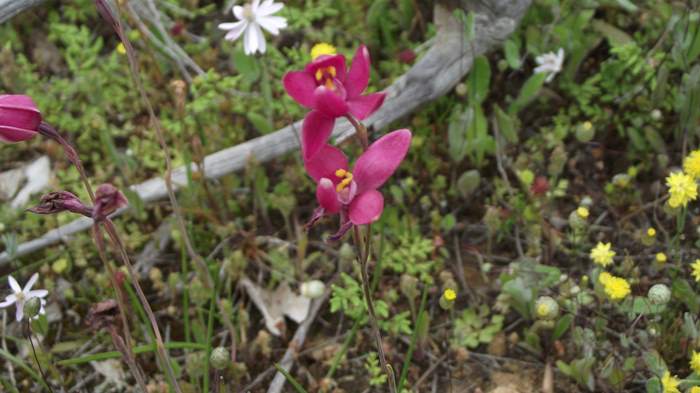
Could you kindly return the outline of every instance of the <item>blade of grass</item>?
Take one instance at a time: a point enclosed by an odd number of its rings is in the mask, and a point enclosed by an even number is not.
[[[61,360],[55,363],[58,366],[69,366],[78,365],[91,362],[92,361],[100,361],[110,359],[120,358],[121,354],[117,351],[108,351],[75,358]],[[165,345],[167,350],[186,349],[202,350],[206,349],[206,345],[198,343],[186,342],[166,342]],[[148,344],[134,347],[133,350],[134,354],[142,354],[156,351],[156,344]]]
[[[277,370],[284,375],[284,376],[289,383],[293,386],[297,393],[308,393],[296,379],[295,379],[283,368],[278,365],[280,364],[275,363],[274,365]]]
[[[5,349],[0,349],[0,357],[4,358],[8,361],[12,363],[17,367],[20,368],[26,372],[36,381],[42,385],[42,387],[48,391],[50,391],[50,387],[46,384],[38,373],[37,373],[21,359],[4,350]]]
[[[211,289],[210,306],[208,316],[206,338],[206,355],[204,375],[203,392],[208,392],[210,380],[209,376],[210,364],[210,358],[212,350],[212,339],[214,327],[214,319],[215,309],[220,282],[217,275],[215,275],[215,282],[213,288]]]
[[[421,320],[424,316],[425,306],[427,298],[428,291],[428,287],[429,286],[425,285],[421,297],[421,301],[418,314],[415,321],[414,326],[414,330],[411,339],[407,355],[404,360],[398,384],[398,391],[401,392],[402,391],[402,387],[407,377],[408,369],[410,365],[417,340],[418,336],[418,327],[420,326]]]
[[[355,321],[352,328],[350,333],[345,340],[340,350],[336,354],[332,362],[331,367],[326,375],[325,379],[331,379],[340,363],[341,360],[347,351],[350,345],[354,339],[358,330],[359,330],[360,324],[358,321]]]

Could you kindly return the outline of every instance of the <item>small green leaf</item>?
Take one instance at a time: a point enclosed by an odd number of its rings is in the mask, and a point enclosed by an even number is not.
[[[553,330],[552,335],[552,340],[557,340],[563,336],[570,327],[573,320],[573,314],[565,314],[558,320]]]
[[[252,83],[258,80],[261,74],[260,67],[255,57],[246,55],[241,49],[234,51],[233,56],[233,63],[235,68],[244,78],[244,79],[250,83]]]
[[[258,131],[262,134],[266,134],[271,132],[274,130],[274,126],[268,122],[268,120],[262,115],[255,112],[250,112],[247,116],[248,119]]]
[[[512,116],[516,115],[521,110],[536,97],[542,87],[547,76],[546,73],[536,73],[531,76],[524,84],[520,91],[518,96],[511,104],[508,109],[508,113]]]
[[[487,58],[480,56],[474,59],[473,65],[469,75],[468,84],[468,90],[469,98],[472,104],[472,105],[483,102],[487,95],[488,95],[490,83],[491,73],[490,65]]]

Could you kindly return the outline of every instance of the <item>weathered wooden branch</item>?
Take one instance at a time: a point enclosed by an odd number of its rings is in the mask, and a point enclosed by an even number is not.
[[[531,0],[485,0],[465,2],[471,4],[463,8],[475,12],[475,38],[470,42],[465,40],[463,26],[449,11],[441,6],[436,6],[435,19],[439,30],[430,47],[406,74],[400,77],[386,89],[387,97],[384,104],[375,114],[365,121],[366,125],[376,130],[385,128],[392,122],[409,114],[419,107],[442,96],[453,88],[467,73],[471,67],[474,57],[486,53],[497,46],[515,30],[520,19],[530,5]],[[264,163],[298,148],[301,120],[273,133],[258,137],[238,145],[222,150],[205,157],[204,165],[207,178],[215,179],[242,169],[252,157],[259,163]],[[12,257],[5,252],[0,254],[0,266],[15,258],[20,257],[67,239],[72,235],[91,227],[93,221],[84,217],[50,231],[41,237],[19,245]],[[158,177],[130,187],[145,203],[163,198],[167,195],[164,179]],[[354,129],[346,120],[337,122],[334,132],[336,141],[342,141],[354,135]],[[172,177],[174,186],[179,188],[186,184],[186,170],[182,167],[175,170]],[[30,4],[33,0],[0,0],[0,22],[6,13],[2,12],[12,3]],[[14,6],[14,13],[19,12],[20,7]]]

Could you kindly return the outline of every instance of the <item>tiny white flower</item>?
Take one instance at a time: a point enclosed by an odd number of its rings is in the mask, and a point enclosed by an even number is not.
[[[549,74],[545,80],[546,82],[550,82],[554,78],[557,73],[561,72],[564,60],[564,52],[561,47],[556,53],[552,52],[537,56],[535,60],[538,65],[533,72],[538,73],[547,73]]]
[[[287,27],[287,20],[283,17],[273,15],[282,9],[284,5],[280,3],[276,3],[272,0],[253,0],[252,3],[248,3],[243,6],[233,6],[233,13],[239,21],[231,23],[225,23],[219,24],[218,28],[224,30],[229,30],[224,39],[234,41],[244,34],[244,51],[246,55],[251,55],[257,52],[265,53],[266,49],[266,43],[261,27],[268,31],[273,35],[279,35],[279,30]]]
[[[41,299],[41,306],[39,314],[45,313],[44,306],[46,302],[43,298],[48,295],[48,291],[43,289],[37,290],[33,290],[31,289],[38,279],[38,273],[34,273],[23,289],[16,280],[12,276],[8,276],[8,281],[13,293],[5,297],[4,301],[0,302],[0,308],[4,308],[14,304],[16,308],[16,320],[21,321],[24,316],[24,307],[27,301],[32,298],[37,298]]]

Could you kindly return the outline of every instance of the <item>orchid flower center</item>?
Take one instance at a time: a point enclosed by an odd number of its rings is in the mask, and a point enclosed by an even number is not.
[[[17,302],[19,303],[25,300],[25,296],[24,292],[20,291],[15,293],[16,299]]]
[[[353,199],[357,192],[357,185],[353,179],[352,173],[344,169],[338,169],[335,173],[336,177],[342,179],[336,186],[336,190],[339,201],[343,204],[348,205]]]
[[[251,22],[255,20],[255,14],[253,13],[252,6],[250,3],[244,5],[242,14],[244,19],[251,21]]]
[[[333,66],[329,66],[327,67],[320,68],[316,71],[315,76],[317,83],[325,85],[329,89],[335,90],[335,86],[333,80],[337,74],[337,69]]]

